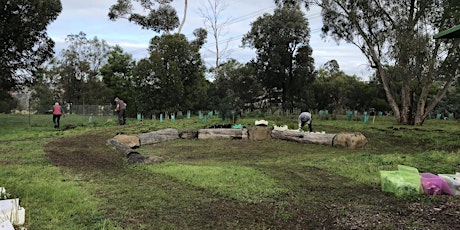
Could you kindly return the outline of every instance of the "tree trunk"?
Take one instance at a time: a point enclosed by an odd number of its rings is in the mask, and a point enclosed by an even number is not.
[[[333,145],[333,140],[336,135],[337,134],[324,134],[318,133],[300,132],[296,130],[287,130],[283,131],[277,130],[273,130],[272,133],[272,137],[283,140],[293,141],[302,143],[315,144],[319,144],[331,146]]]
[[[410,111],[410,107],[411,103],[410,98],[411,98],[410,93],[409,83],[405,80],[403,81],[403,85],[401,89],[401,115],[399,119],[399,123],[402,124],[410,124],[410,115],[411,117]]]
[[[361,148],[365,146],[368,142],[366,137],[362,134],[357,132],[353,133],[346,133],[332,134],[318,133],[300,132],[296,130],[276,130],[274,129],[271,134],[273,138],[284,140],[293,141],[301,143],[312,144],[320,144],[322,145],[340,147],[353,149],[356,148]]]
[[[221,54],[219,52],[219,42],[218,31],[214,31],[214,38],[216,43],[215,47],[216,49],[216,53],[215,70],[215,79],[218,80],[219,68],[220,56]]]
[[[244,128],[243,129],[223,128],[217,128],[215,129],[202,129],[198,130],[198,139],[248,139],[248,130]]]
[[[128,157],[131,153],[136,152],[135,150],[117,141],[117,140],[113,138],[108,140],[107,141],[107,145],[112,146],[117,150],[117,152],[121,153],[124,157]]]
[[[168,140],[172,140],[180,138],[179,137],[179,133],[176,129],[168,128],[170,129],[166,129],[153,132],[139,134],[138,137],[141,143],[141,145],[156,143]]]
[[[178,30],[178,34],[180,34],[182,30],[184,24],[185,24],[187,12],[188,1],[186,0],[185,0],[184,7],[184,15],[179,28]]]
[[[383,66],[382,65],[377,59],[372,60],[377,64],[377,70],[382,82],[384,90],[386,95],[387,101],[389,104],[393,112],[397,122],[399,123],[400,121],[400,111],[398,105],[395,100],[391,92],[391,90],[389,86],[387,77],[386,76],[386,71],[385,71]]]
[[[457,71],[453,70],[454,72],[448,76],[444,85],[437,93],[426,108],[425,106],[427,102],[428,94],[429,90],[435,80],[434,59],[432,57],[430,65],[430,71],[431,75],[426,81],[422,90],[418,104],[417,111],[415,118],[414,125],[422,125],[428,113],[430,113],[436,106],[446,94],[449,87],[455,82],[456,76]],[[436,43],[435,49],[436,53],[439,47],[439,43]]]

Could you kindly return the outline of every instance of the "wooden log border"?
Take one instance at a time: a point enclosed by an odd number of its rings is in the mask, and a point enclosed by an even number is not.
[[[359,132],[332,134],[320,133],[300,132],[296,130],[279,130],[273,129],[271,133],[271,137],[283,140],[292,141],[309,144],[318,144],[330,146],[349,148],[362,148],[367,144],[367,140],[365,136]],[[141,145],[157,143],[169,140],[180,139],[192,139],[196,138],[201,139],[236,139],[249,140],[249,132],[247,128],[239,129],[199,129],[198,131],[184,130],[180,132],[175,129],[169,128],[152,132],[139,134],[137,136],[140,140]],[[139,152],[120,143],[116,139],[112,138],[112,139],[107,140],[107,145],[114,147],[119,153],[128,158],[128,163],[158,163],[165,162],[163,158],[154,156],[144,157]]]

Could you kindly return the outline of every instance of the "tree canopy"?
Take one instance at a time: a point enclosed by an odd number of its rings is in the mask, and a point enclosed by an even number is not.
[[[99,40],[96,36],[92,39],[87,39],[85,33],[81,32],[77,34],[68,35],[66,40],[68,47],[60,52],[60,54],[53,59],[45,66],[41,70],[37,75],[34,84],[34,92],[33,97],[49,104],[49,100],[58,101],[62,103],[73,103],[74,105],[89,104],[107,104],[111,102],[108,97],[111,97],[102,81],[102,77],[100,74],[100,69],[107,61],[107,57],[110,47],[104,40]],[[41,92],[45,90],[49,92],[45,94]],[[40,111],[41,108],[35,108]],[[43,103],[38,104],[43,105]]]
[[[56,19],[62,9],[60,0],[36,0],[32,1],[24,0],[0,0],[0,82],[1,92],[4,94],[15,87],[28,82],[39,66],[50,58],[53,54],[54,42],[47,36],[46,29],[49,24]],[[6,95],[1,95],[2,99]]]
[[[141,99],[139,101],[144,112],[148,113],[169,112],[183,111],[197,109],[204,105],[207,89],[207,82],[204,76],[205,68],[202,62],[199,50],[203,44],[206,37],[205,31],[195,30],[196,40],[188,41],[184,35],[180,34],[156,36],[151,39],[149,50],[150,50],[150,57],[140,60],[133,70],[133,75],[136,92]]]
[[[108,15],[110,20],[116,20],[120,18],[124,18],[131,22],[140,25],[144,29],[148,29],[152,30],[156,32],[166,32],[168,33],[178,27],[179,27],[179,19],[177,15],[177,11],[169,4],[174,0],[117,0],[117,3],[111,6]],[[149,12],[145,15],[141,14],[136,11],[135,2],[137,2],[141,8],[143,8],[145,12]],[[185,19],[185,13],[184,15],[184,21]]]
[[[460,20],[460,2],[456,0],[380,0],[376,1],[358,0],[323,0],[316,3],[322,7],[323,25],[323,36],[330,36],[338,41],[342,40],[356,45],[368,59],[370,66],[376,69],[377,78],[385,91],[386,97],[396,118],[399,123],[421,125],[427,116],[445,95],[449,86],[453,83],[460,73],[460,39],[449,42],[433,39],[432,37],[436,30],[442,30],[450,27]]]
[[[131,54],[125,53],[121,47],[117,45],[112,48],[108,53],[108,58],[107,62],[100,70],[104,84],[110,89],[113,98],[118,97],[122,98],[128,101],[134,101],[132,97],[131,98],[133,87],[132,80],[132,71],[136,64],[133,59]]]
[[[267,93],[267,99],[273,99],[276,104],[280,104],[285,109],[292,109],[296,107],[305,107],[304,98],[306,94],[306,85],[313,81],[315,73],[311,47],[309,45],[310,32],[307,20],[299,5],[294,6],[290,5],[286,5],[276,9],[273,14],[265,14],[252,23],[251,29],[243,38],[243,45],[255,48],[257,57],[254,61],[258,77]]]
[[[457,24],[460,20],[460,2],[456,0],[324,0],[315,2],[322,8],[323,24],[323,36],[354,44],[361,50],[376,71],[370,82],[363,82],[358,76],[350,76],[341,71],[337,61],[331,60],[315,71],[312,55],[309,24],[304,12],[313,2],[308,0],[274,0],[276,6],[275,10],[256,19],[242,39],[243,45],[255,49],[256,57],[248,63],[241,63],[232,59],[223,63],[216,62],[216,67],[209,69],[216,72],[216,81],[208,82],[205,77],[206,68],[199,52],[207,40],[207,32],[204,28],[195,30],[195,39],[189,41],[183,33],[169,33],[179,26],[177,14],[171,4],[174,0],[119,0],[110,8],[109,17],[113,20],[124,18],[142,27],[159,33],[150,40],[149,57],[136,61],[118,46],[110,47],[104,40],[90,39],[83,33],[69,35],[66,40],[68,47],[50,61],[46,62],[52,55],[54,43],[45,32],[47,25],[56,18],[61,10],[60,2],[52,0],[46,1],[0,0],[3,4],[0,10],[0,48],[1,53],[0,64],[1,107],[10,108],[16,104],[14,100],[6,100],[11,89],[32,82],[32,99],[41,112],[54,101],[69,102],[76,104],[108,104],[116,95],[129,102],[130,114],[142,113],[147,116],[157,113],[174,113],[178,111],[216,109],[225,114],[232,111],[272,108],[312,110],[327,109],[339,114],[347,110],[367,110],[374,108],[379,111],[392,110],[399,123],[421,125],[426,117],[433,111],[445,113],[455,112],[459,100],[460,40],[433,39],[433,34]],[[217,19],[217,10],[208,20]],[[213,30],[215,41],[219,30]],[[187,14],[185,9],[182,24]],[[219,26],[215,20],[214,29]],[[214,1],[215,8],[219,1]]]
[[[211,85],[208,96],[210,102],[209,107],[218,110],[223,118],[229,118],[243,110],[253,110],[257,101],[258,102],[259,97],[263,95],[263,90],[255,75],[254,67],[250,64],[244,64],[239,62],[234,59],[230,59],[220,65],[219,75]]]
[[[383,91],[372,81],[368,83],[364,82],[354,75],[350,76],[341,71],[338,62],[335,60],[331,60],[324,64],[318,71],[318,76],[312,85],[314,90],[314,100],[315,104],[314,108],[321,109],[326,109],[333,112],[335,114],[343,114],[347,111],[353,110],[362,111],[360,110],[368,111],[372,109],[379,111],[388,111],[389,109],[388,104],[383,100],[384,96]]]

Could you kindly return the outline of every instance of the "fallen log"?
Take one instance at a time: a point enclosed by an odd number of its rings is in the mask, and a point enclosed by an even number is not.
[[[349,148],[361,148],[365,146],[368,142],[366,137],[362,134],[358,132],[333,134],[320,133],[300,132],[296,130],[278,130],[274,129],[271,134],[273,138],[274,138],[302,143],[315,144],[319,144],[338,147]]]
[[[118,134],[112,139],[114,139],[118,142],[126,146],[127,147],[132,148],[136,148],[140,147],[140,141],[138,137],[133,135]]]
[[[198,137],[198,131],[196,130],[183,130],[179,132],[179,137],[183,139],[197,139]]]
[[[124,144],[119,142],[114,138],[107,140],[107,145],[112,146],[117,150],[117,152],[121,153],[124,157],[128,157],[132,152],[136,152],[135,150],[129,147]]]
[[[149,144],[157,143],[169,140],[179,139],[179,133],[176,129],[168,128],[169,129],[165,129],[147,133],[142,133],[138,135],[139,140],[142,145]]]
[[[129,164],[142,163],[152,164],[165,162],[163,161],[165,160],[161,157],[153,156],[144,156],[135,150],[130,147],[125,143],[119,142],[118,138],[112,138],[107,140],[107,145],[114,147],[117,152],[121,153],[124,157],[128,158],[128,162]]]
[[[218,128],[216,129],[199,129],[198,132],[198,139],[248,139],[248,130],[245,128],[241,129],[225,128]]]
[[[302,143],[315,144],[319,144],[332,146],[333,144],[333,140],[336,134],[311,133],[309,132],[302,132],[295,130],[286,130],[282,131],[273,129],[271,133],[272,137],[283,140],[293,141]]]

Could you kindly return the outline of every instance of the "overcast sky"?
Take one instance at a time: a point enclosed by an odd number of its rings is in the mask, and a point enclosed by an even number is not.
[[[150,40],[156,33],[149,30],[142,30],[139,26],[124,19],[120,19],[116,21],[110,21],[107,16],[110,6],[116,3],[116,0],[61,0],[63,9],[60,15],[48,28],[48,34],[56,43],[57,52],[65,48],[65,39],[68,35],[83,32],[91,39],[95,37],[105,40],[111,45],[120,45],[128,53],[132,54],[134,58],[138,60],[148,56],[147,48]],[[250,24],[265,13],[273,13],[274,7],[274,0],[220,0],[226,4],[219,21],[229,20],[228,24],[223,28],[220,45],[222,49],[228,44],[227,58],[233,58],[244,63],[255,57],[254,50],[241,47],[241,39],[250,29]],[[313,8],[310,12],[305,12],[309,22],[311,31],[310,45],[312,49],[316,68],[333,59],[338,60],[341,70],[350,75],[356,75],[367,81],[372,73],[365,58],[358,48],[343,42],[339,44],[329,38],[321,39],[321,17],[319,8]],[[191,39],[194,30],[200,27],[205,28],[204,22],[199,9],[205,9],[209,0],[189,0],[186,22],[181,32]],[[212,66],[215,61],[213,52],[215,44],[211,34],[208,30],[208,39],[201,52],[207,66]],[[178,12],[178,17],[182,20],[184,0],[176,0],[173,5]]]

